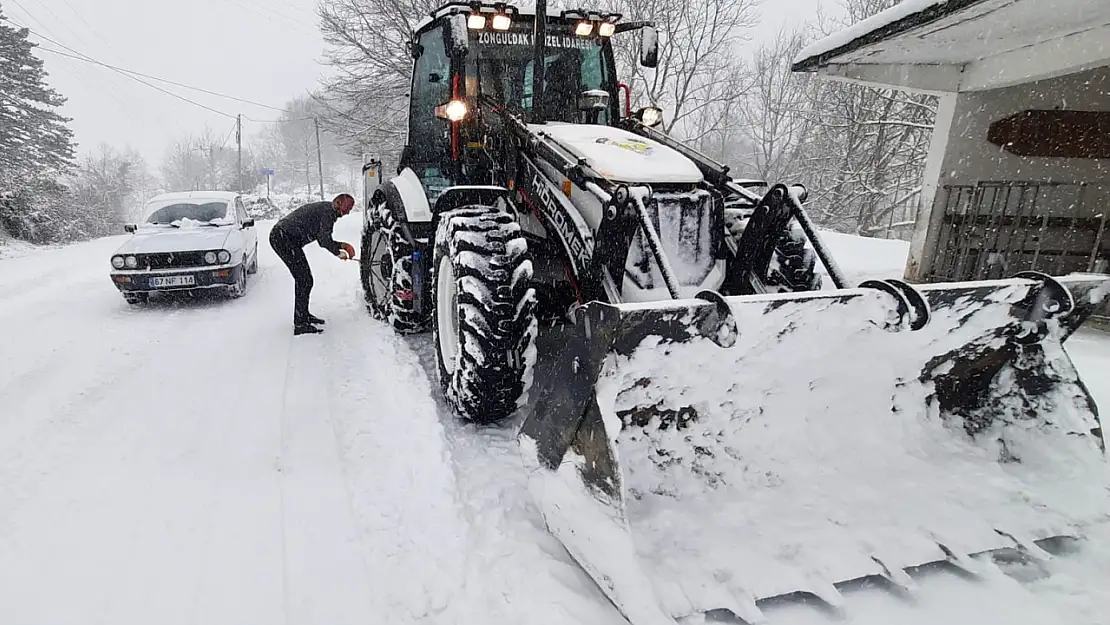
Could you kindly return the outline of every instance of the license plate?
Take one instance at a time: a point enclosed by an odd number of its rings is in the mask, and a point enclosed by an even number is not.
[[[195,277],[187,274],[182,276],[172,276],[154,277],[150,278],[150,285],[153,287],[168,287],[191,286],[195,285]]]

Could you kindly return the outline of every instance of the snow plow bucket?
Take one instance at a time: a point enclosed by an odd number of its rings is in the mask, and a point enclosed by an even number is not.
[[[552,532],[632,625],[665,624],[700,615],[719,622],[767,623],[768,609],[796,600],[834,615],[851,614],[850,592],[875,585],[912,602],[919,575],[938,568],[972,578],[1007,570],[1006,563],[1027,568],[1079,544],[1087,527],[1100,522],[1105,491],[1104,446],[1096,406],[1062,345],[1110,293],[1110,277],[1096,275],[1049,276],[1028,272],[1007,280],[913,286],[894,280],[865,282],[858,288],[797,294],[724,297],[707,291],[697,299],[622,305],[587,304],[552,360],[550,375],[537,376],[535,406],[520,428],[519,440],[532,491]]]

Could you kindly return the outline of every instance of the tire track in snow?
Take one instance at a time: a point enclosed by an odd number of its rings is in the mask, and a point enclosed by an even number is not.
[[[443,401],[437,380],[435,348],[429,335],[403,339],[417,357],[429,383],[446,436],[470,527],[467,550],[471,557],[466,570],[466,599],[460,612],[455,614],[458,623],[478,622],[509,625],[525,622],[535,625],[568,625],[582,623],[626,625],[625,621],[585,572],[577,565],[558,541],[547,532],[541,513],[533,502],[527,486],[527,476],[520,457],[515,436],[519,424],[516,420],[501,426],[483,427],[462,423]]]
[[[332,448],[341,465],[349,510],[357,522],[361,557],[374,598],[375,612],[370,621],[397,623],[442,623],[451,619],[464,569],[466,524],[459,505],[456,483],[444,437],[427,382],[415,360],[386,328],[369,320],[352,290],[351,275],[357,279],[357,265],[330,265],[323,261],[318,265],[333,274],[317,283],[324,285],[318,298],[328,324],[322,336],[296,337],[309,345],[301,354],[313,354],[323,380],[314,386],[331,386],[323,401]]]

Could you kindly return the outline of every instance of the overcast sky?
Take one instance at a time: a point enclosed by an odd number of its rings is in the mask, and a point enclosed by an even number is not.
[[[314,10],[317,0],[0,0],[0,7],[10,20],[102,62],[280,108],[287,100],[315,86],[323,71],[323,43],[317,32]],[[62,112],[69,117],[82,153],[103,142],[119,147],[127,145],[137,148],[154,168],[160,163],[166,144],[173,138],[208,127],[225,135],[233,131],[235,113],[258,120],[274,119],[278,112],[146,80],[151,83],[232,116],[228,117],[189,104],[102,67],[38,50],[37,54],[45,60],[50,84],[69,99]],[[761,10],[769,30],[812,13],[822,0],[762,0]],[[262,126],[244,119],[244,140]],[[65,49],[31,35],[46,48]]]

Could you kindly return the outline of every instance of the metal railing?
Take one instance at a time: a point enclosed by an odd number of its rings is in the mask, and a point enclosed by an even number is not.
[[[936,206],[944,211],[931,269],[928,274],[928,281],[957,281],[1006,278],[1020,271],[1035,270],[1058,275],[1074,272],[1108,272],[1109,253],[1106,210],[1096,210],[1090,203],[1108,197],[1106,189],[1093,184],[1028,181],[987,181],[971,185],[950,185],[943,187]]]

